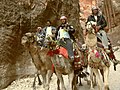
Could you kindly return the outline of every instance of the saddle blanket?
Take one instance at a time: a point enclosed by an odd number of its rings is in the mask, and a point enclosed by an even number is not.
[[[49,50],[47,54],[48,55],[52,57],[55,55],[53,54],[58,54],[64,56],[66,58],[68,58],[68,53],[66,49],[62,47],[58,48],[60,49],[53,50]]]

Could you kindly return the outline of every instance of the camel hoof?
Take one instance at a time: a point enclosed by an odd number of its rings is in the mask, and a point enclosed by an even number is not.
[[[110,90],[109,86],[105,86],[105,90]]]
[[[49,85],[45,85],[45,90],[49,90]]]
[[[77,87],[73,87],[75,88],[72,90],[78,90]]]
[[[83,84],[81,83],[79,83],[79,86],[83,86]]]
[[[94,88],[90,88],[90,90],[96,90]]]
[[[33,87],[33,90],[36,90],[36,87]]]
[[[93,83],[93,87],[97,86],[97,83]]]
[[[61,89],[64,90],[66,90],[66,88]]]
[[[45,88],[45,85],[43,85],[43,88]]]
[[[46,87],[45,90],[49,90],[49,87]]]
[[[91,85],[91,81],[89,79],[87,82],[87,85]]]
[[[60,88],[57,88],[57,90],[60,90]]]
[[[42,82],[39,82],[38,85],[42,85]]]

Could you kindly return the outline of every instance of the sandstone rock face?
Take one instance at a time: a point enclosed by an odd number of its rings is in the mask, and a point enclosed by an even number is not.
[[[37,7],[35,8],[38,10],[36,10],[32,8],[34,4],[28,0],[1,0],[0,3],[0,9],[1,7],[0,14],[0,89],[5,87],[9,84],[14,80],[20,76],[31,73],[33,74],[35,71],[34,65],[32,64],[29,54],[23,53],[24,51],[23,47],[21,46],[20,41],[22,34],[31,30],[31,18],[35,18],[34,14],[36,15],[40,14],[44,7],[42,9],[41,6],[43,5],[38,5],[41,3],[38,3]],[[37,2],[33,2],[35,3],[40,2],[36,0]],[[43,1],[45,0],[40,0]],[[36,12],[33,11],[35,10]],[[32,70],[34,71],[31,71]]]
[[[116,18],[115,22],[117,23],[117,26],[113,28],[113,32],[109,34],[111,35],[109,35],[111,40],[111,41],[113,45],[120,45],[119,43],[120,39],[119,41],[120,35],[119,36],[120,32],[120,1],[118,0],[113,0],[113,4],[115,11],[115,17],[116,15],[115,19]]]
[[[117,25],[119,25],[120,21],[120,1],[118,0],[112,0],[113,4],[113,7],[115,11],[116,21]]]
[[[62,14],[64,14],[68,17],[71,24],[73,24],[74,27],[77,28],[78,32],[80,32],[79,15],[79,0],[74,0],[74,2],[70,0],[0,0],[0,89],[5,87],[11,83],[14,80],[19,77],[30,74],[34,74],[36,70],[29,55],[29,54],[23,47],[20,43],[21,38],[24,33],[31,31],[35,31],[36,27],[40,26],[44,27],[46,23],[47,20],[50,19],[55,27],[56,26],[59,24],[59,19]],[[81,36],[81,34],[80,33],[76,33],[79,34],[76,36]]]

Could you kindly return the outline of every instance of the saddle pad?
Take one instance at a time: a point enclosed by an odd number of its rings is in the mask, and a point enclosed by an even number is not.
[[[52,56],[54,56],[54,54],[58,54],[64,56],[66,58],[68,58],[68,53],[66,49],[62,47],[58,48],[60,49],[53,50],[49,50],[47,54],[47,55]]]
[[[68,58],[68,53],[66,49],[62,47],[60,47],[59,50],[59,54],[65,57],[66,58]]]

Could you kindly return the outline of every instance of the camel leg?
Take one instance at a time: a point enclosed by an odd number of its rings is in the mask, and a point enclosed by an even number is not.
[[[93,69],[93,71],[96,76],[98,84],[98,90],[102,90],[102,82],[100,78],[100,71],[99,73],[98,69]]]
[[[73,90],[77,90],[77,86],[76,88],[78,76],[74,75],[73,81],[72,82],[72,86]]]
[[[72,87],[74,75],[74,71],[71,71],[73,72],[68,75],[69,80],[70,90],[72,90]]]
[[[38,85],[42,85],[42,83],[40,79],[39,74],[37,74],[39,84],[38,82]]]
[[[100,71],[100,72],[102,76],[103,80],[104,83],[104,72],[102,68]]]
[[[94,89],[93,84],[93,70],[90,66],[89,70],[90,68],[90,90],[93,90]]]
[[[34,77],[33,86],[33,90],[36,90],[35,84],[37,76],[37,72]]]
[[[64,82],[62,75],[63,74],[60,74],[56,72],[56,74],[59,80],[60,80],[61,86],[62,87],[61,90],[66,90]]]
[[[94,73],[93,74],[93,86],[97,86],[96,77]]]
[[[110,90],[109,87],[108,83],[109,73],[109,67],[104,67],[103,71],[104,69],[104,90]]]
[[[46,84],[46,74],[47,72],[46,71],[44,72],[41,71],[41,73],[43,80],[43,88],[45,88]]]
[[[60,81],[57,77],[57,90],[60,90]]]
[[[49,90],[49,86],[51,77],[53,73],[52,70],[48,70],[46,76],[46,85],[45,90]]]

